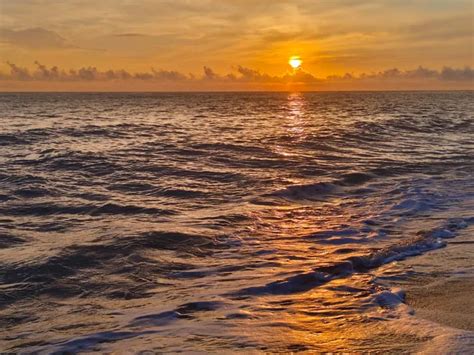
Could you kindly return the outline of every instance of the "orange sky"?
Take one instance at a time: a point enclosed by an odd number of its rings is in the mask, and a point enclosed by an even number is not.
[[[474,2],[470,0],[304,0],[295,1],[257,0],[160,0],[73,0],[61,2],[50,0],[0,0],[0,90],[237,90],[242,89],[285,90],[295,86],[301,89],[386,89],[473,88],[473,45]],[[301,70],[295,78],[287,62],[291,55],[300,55],[304,62]],[[86,78],[76,74],[78,69],[94,67],[98,73]],[[117,70],[125,70],[126,75],[116,75]],[[57,70],[51,74],[50,69],[56,66]],[[399,72],[388,71],[397,67]],[[47,68],[36,65],[36,61]]]

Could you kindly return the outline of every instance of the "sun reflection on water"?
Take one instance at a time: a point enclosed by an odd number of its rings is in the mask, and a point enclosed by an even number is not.
[[[296,156],[300,155],[300,152],[295,150],[294,143],[304,142],[304,141],[307,136],[308,115],[306,111],[306,107],[307,103],[303,93],[293,92],[288,94],[286,101],[281,107],[282,114],[281,118],[283,122],[281,126],[283,130],[282,135],[287,137],[290,144],[286,145],[278,144],[271,149],[278,154],[285,156]]]
[[[302,93],[291,93],[288,97],[287,105],[288,117],[287,115],[288,120],[286,126],[289,133],[292,137],[299,141],[304,140],[307,133],[305,127],[307,123],[306,120],[307,119],[306,112],[306,101]]]

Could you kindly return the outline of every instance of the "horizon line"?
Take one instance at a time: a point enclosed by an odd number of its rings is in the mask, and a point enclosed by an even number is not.
[[[474,92],[474,88],[470,89],[371,89],[366,90],[362,89],[346,90],[159,90],[147,91],[139,90],[135,91],[117,90],[99,90],[97,91],[81,90],[68,91],[46,90],[37,91],[39,90],[0,90],[0,94],[10,94],[33,93],[88,93],[92,94],[105,93],[131,93],[129,94],[138,93],[331,93],[342,92],[340,93],[349,92]]]

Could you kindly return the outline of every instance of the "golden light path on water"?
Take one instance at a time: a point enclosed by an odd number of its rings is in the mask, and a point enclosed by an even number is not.
[[[264,344],[272,349],[299,351],[309,350],[316,345],[320,351],[333,351],[337,349],[346,349],[387,330],[377,325],[369,325],[370,321],[360,313],[361,307],[372,308],[371,281],[373,276],[363,275],[354,275],[348,278],[337,279],[319,287],[308,286],[307,292],[276,295],[263,295],[256,298],[251,306],[240,307],[242,318],[236,321],[235,330],[229,332],[237,337],[243,329],[245,335],[250,341]],[[357,217],[348,206],[355,201],[348,199],[334,198],[331,202],[322,203],[316,213],[313,207],[304,205],[300,206],[282,205],[270,209],[247,205],[249,214],[254,222],[252,227],[247,228],[246,233],[257,234],[254,246],[266,246],[278,252],[279,269],[284,270],[280,277],[286,275],[311,273],[316,264],[330,265],[349,257],[351,253],[338,254],[338,246],[333,247],[317,248],[304,237],[351,223]],[[306,112],[308,104],[304,94],[299,92],[290,92],[283,108],[286,113],[277,126],[280,130],[285,131],[289,140],[301,145],[318,123]],[[264,284],[275,277],[274,268],[252,275],[253,283]],[[290,150],[276,143],[271,150],[283,156],[293,156],[302,154],[296,150]],[[296,184],[303,184],[309,181],[302,179],[292,179],[287,183]],[[374,316],[378,315],[378,310],[374,308]]]

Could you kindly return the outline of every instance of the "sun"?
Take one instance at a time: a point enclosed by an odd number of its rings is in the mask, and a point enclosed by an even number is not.
[[[298,56],[294,56],[290,57],[288,62],[290,66],[294,69],[298,69],[301,66],[302,62],[301,58]]]

